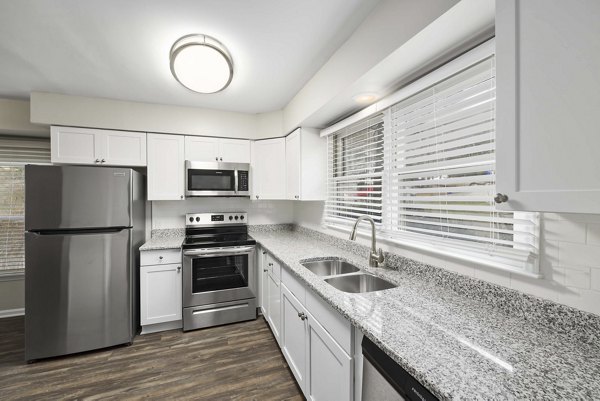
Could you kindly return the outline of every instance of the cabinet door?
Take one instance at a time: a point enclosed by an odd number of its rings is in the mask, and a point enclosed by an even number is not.
[[[219,149],[220,139],[212,137],[190,136],[185,136],[185,160],[211,162],[219,161]]]
[[[253,173],[254,199],[286,199],[285,174],[285,138],[277,138],[275,139],[257,141],[254,143],[253,162]]]
[[[281,300],[280,282],[279,278],[268,273],[267,282],[267,301],[268,305],[267,308],[268,312],[267,319],[276,340],[280,344],[281,305],[280,298]]]
[[[96,159],[100,160],[96,137],[99,130],[79,128],[51,126],[51,159],[52,163],[89,164],[97,164]]]
[[[301,389],[305,392],[306,363],[307,312],[302,305],[287,288],[285,284],[281,284],[281,308],[282,314],[281,319],[280,346],[289,366],[297,381]]]
[[[268,285],[268,280],[269,270],[266,261],[266,251],[262,250],[257,255],[259,261],[258,265],[259,279],[259,307],[261,308],[263,316],[267,319],[268,313],[268,301],[267,303],[268,297],[267,293]]]
[[[301,182],[300,175],[302,166],[301,165],[301,130],[299,128],[286,137],[286,195],[287,199],[297,200],[301,198]]]
[[[600,158],[597,153],[600,146],[597,116],[600,105],[600,54],[598,50],[600,2],[591,0],[586,1],[502,0],[496,2],[497,111],[496,156],[497,191],[508,196],[508,202],[498,204],[498,209],[592,213],[600,213]]]
[[[351,358],[335,341],[310,314],[308,321],[307,350],[307,361],[308,367],[306,381],[306,388],[305,393],[308,399],[317,401],[326,400],[351,400],[353,392],[353,378]]]
[[[250,140],[230,139],[220,139],[219,161],[234,163],[250,163],[251,156],[250,145]]]
[[[148,166],[147,170],[148,192],[148,200],[178,200],[184,198],[185,163],[184,156],[184,137],[177,135],[148,134],[147,141],[147,160]]]
[[[101,165],[124,166],[146,166],[146,133],[121,131],[103,131],[97,135],[97,141],[102,141],[102,145],[99,148],[103,149],[100,156],[101,160],[105,160]]]
[[[141,325],[146,325],[181,320],[182,316],[182,293],[181,264],[169,264],[165,265],[142,266],[140,280],[140,297]]]

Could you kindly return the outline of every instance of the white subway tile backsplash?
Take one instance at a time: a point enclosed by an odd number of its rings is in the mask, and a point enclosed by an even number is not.
[[[589,267],[565,266],[564,269],[564,285],[568,287],[574,287],[582,289],[590,289],[591,281],[591,273]]]
[[[588,224],[587,225],[587,239],[586,243],[590,245],[600,245],[600,224],[592,223]]]
[[[545,239],[549,240],[570,242],[585,243],[586,237],[586,225],[572,221],[562,220],[544,219],[542,227]]]
[[[596,268],[591,268],[591,281],[590,286],[592,290],[600,291],[600,269]]]
[[[599,314],[598,308],[600,304],[600,291],[573,288],[571,287],[566,287],[558,293],[558,302],[592,313]]]
[[[559,262],[561,265],[582,266],[587,266],[600,267],[600,246],[563,242],[559,242]]]

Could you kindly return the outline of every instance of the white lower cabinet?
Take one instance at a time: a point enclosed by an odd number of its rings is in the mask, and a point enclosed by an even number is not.
[[[288,270],[280,265],[267,251],[265,258],[265,264],[268,302],[263,311],[284,356],[306,399],[318,401],[339,400],[354,400],[354,365],[355,357],[354,353],[353,330],[351,324]]]
[[[337,400],[351,400],[353,392],[353,368],[352,359],[310,314],[308,320],[307,351],[307,370],[306,387],[304,391],[307,399],[316,401]]]
[[[266,318],[270,326],[276,340],[280,343],[281,310],[281,285],[279,277],[274,275],[269,272],[267,279],[267,314]]]
[[[182,287],[181,258],[179,250],[168,250],[164,251],[142,251],[142,265],[140,269],[140,323],[142,327],[142,334],[181,327],[182,311]],[[144,261],[151,261],[158,264],[143,265]]]
[[[306,361],[307,327],[307,312],[303,306],[287,288],[284,284],[281,284],[281,308],[282,312],[280,340],[281,349],[287,361],[289,366],[297,381],[301,389],[306,393]]]

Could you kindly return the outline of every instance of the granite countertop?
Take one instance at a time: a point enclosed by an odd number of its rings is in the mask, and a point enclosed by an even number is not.
[[[439,398],[444,400],[469,399],[501,400],[532,399],[600,399],[600,317],[466,277],[391,254],[387,255],[390,268],[368,268],[365,248],[353,242],[337,239],[311,230],[283,228],[262,230],[257,227],[250,234],[291,271]],[[300,260],[336,256],[351,262],[368,272],[373,273],[397,284],[398,288],[362,294],[352,294],[339,291],[302,266]]]
[[[185,229],[160,229],[156,230],[152,230],[151,239],[142,245],[139,249],[141,251],[151,250],[170,249],[174,249],[181,248],[185,235]]]

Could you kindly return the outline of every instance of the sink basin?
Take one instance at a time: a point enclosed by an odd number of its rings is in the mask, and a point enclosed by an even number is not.
[[[349,263],[336,258],[329,259],[309,262],[302,263],[303,266],[315,274],[319,276],[328,276],[352,273],[356,272],[360,270],[359,268]]]
[[[355,275],[351,275],[326,279],[325,281],[340,291],[352,293],[361,293],[370,292],[388,289],[396,287],[396,285],[386,280],[370,274],[357,274]]]

